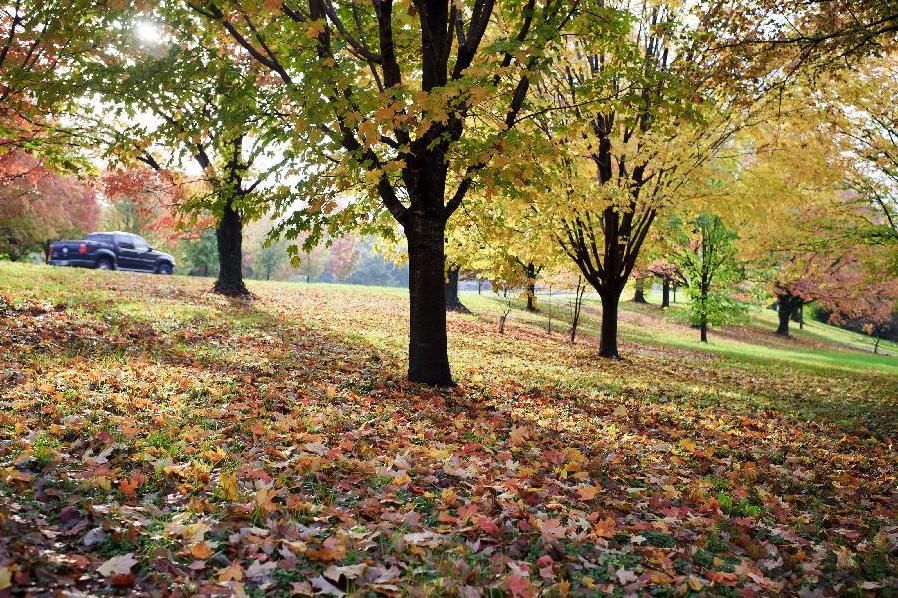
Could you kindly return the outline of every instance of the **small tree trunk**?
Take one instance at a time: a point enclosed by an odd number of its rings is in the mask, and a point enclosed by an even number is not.
[[[800,299],[787,295],[780,295],[777,299],[777,307],[779,324],[775,334],[783,336],[789,336],[789,322],[798,306]]]
[[[45,259],[45,263],[49,263],[51,245],[52,241],[47,240],[42,243],[42,245]]]
[[[536,304],[535,289],[536,270],[533,262],[526,265],[527,287],[527,304],[526,309],[530,312],[537,312]]]
[[[478,295],[481,295],[483,281],[482,279],[478,279],[477,281],[478,289]]]
[[[460,267],[454,266],[448,269],[447,274],[447,283],[445,286],[446,310],[451,311],[468,311],[460,301],[458,294],[458,289],[459,273]]]
[[[307,274],[306,278],[307,284],[310,284],[310,274]]]
[[[704,343],[708,343],[708,330],[707,317],[703,314],[701,318],[700,325],[700,341]]]
[[[874,351],[873,352],[874,354],[878,354],[878,350],[880,342],[880,338],[877,334],[875,337]]]
[[[447,347],[444,237],[445,227],[439,215],[425,210],[410,210],[407,216],[408,220],[404,228],[408,244],[409,268],[410,329],[408,379],[415,382],[438,386],[452,386]]]
[[[635,288],[633,302],[635,303],[646,304],[645,291],[644,279],[639,279],[639,278],[635,280]]]
[[[618,312],[620,296],[620,291],[611,290],[600,294],[602,307],[601,335],[599,356],[610,358],[615,358],[619,357],[617,345],[618,321]]]
[[[250,294],[244,283],[242,269],[242,220],[239,214],[233,207],[232,203],[228,201],[225,206],[217,227],[216,232],[219,262],[219,274],[213,291],[229,296],[246,296]]]
[[[570,339],[571,345],[575,343],[581,315],[583,297],[586,289],[586,282],[580,277],[578,277],[578,283],[575,292],[574,302],[572,312],[572,317],[570,335]]]
[[[804,304],[803,304],[799,307],[798,314],[799,327],[802,331],[804,327],[804,320],[803,316],[804,310]]]
[[[670,288],[671,286],[669,278],[664,278],[662,284],[662,300],[661,307],[665,308],[669,307],[670,303]]]
[[[672,298],[673,303],[677,303],[676,294],[678,289],[678,285],[675,283],[673,284],[672,293],[673,297]]]

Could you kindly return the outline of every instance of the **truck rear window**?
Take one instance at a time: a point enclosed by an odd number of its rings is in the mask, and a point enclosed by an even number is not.
[[[97,242],[112,243],[112,235],[106,234],[98,234],[89,234],[86,239]]]

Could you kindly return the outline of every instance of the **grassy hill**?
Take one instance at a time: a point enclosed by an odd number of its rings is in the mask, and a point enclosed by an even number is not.
[[[710,345],[699,345],[696,331],[672,321],[653,306],[624,304],[620,361],[597,357],[598,305],[590,302],[577,344],[566,341],[565,298],[542,299],[539,315],[513,310],[504,335],[496,332],[502,298],[463,293],[470,314],[449,314],[450,358],[459,388],[437,391],[403,382],[408,299],[403,289],[250,282],[254,301],[233,301],[208,293],[209,280],[0,264],[0,591],[59,591],[253,595],[590,596],[601,593],[671,595],[795,594],[803,589],[823,595],[895,591],[898,538],[898,459],[893,448],[898,421],[898,357],[872,354],[865,337],[813,322],[787,340],[774,336],[774,314],[757,311],[748,325],[712,332]],[[555,313],[555,333],[546,334],[547,313]]]

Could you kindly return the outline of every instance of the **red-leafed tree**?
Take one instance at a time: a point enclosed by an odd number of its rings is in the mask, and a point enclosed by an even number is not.
[[[107,227],[139,234],[171,239],[188,233],[178,215],[177,207],[182,198],[181,188],[173,178],[165,172],[160,172],[147,168],[132,168],[109,171],[102,176],[103,189],[105,197],[108,201],[108,209],[104,220]]]
[[[334,240],[330,250],[330,254],[327,265],[327,271],[337,280],[342,281],[352,275],[358,264],[359,253],[355,237],[350,236],[346,236]]]
[[[14,151],[0,157],[0,163],[15,162],[22,173],[5,181],[0,187],[0,254],[5,254],[14,259],[20,259],[32,251],[42,250],[46,256],[51,242],[60,238],[78,236],[95,228],[99,219],[100,211],[93,185],[79,181],[70,175],[63,175],[51,171],[36,158]]]

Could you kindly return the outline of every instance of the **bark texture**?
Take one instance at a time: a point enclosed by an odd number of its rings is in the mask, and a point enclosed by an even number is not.
[[[231,202],[227,202],[216,229],[216,234],[219,264],[219,273],[214,288],[214,292],[233,297],[249,296],[250,294],[244,283],[242,268],[242,231],[243,225],[241,215],[234,208]]]

